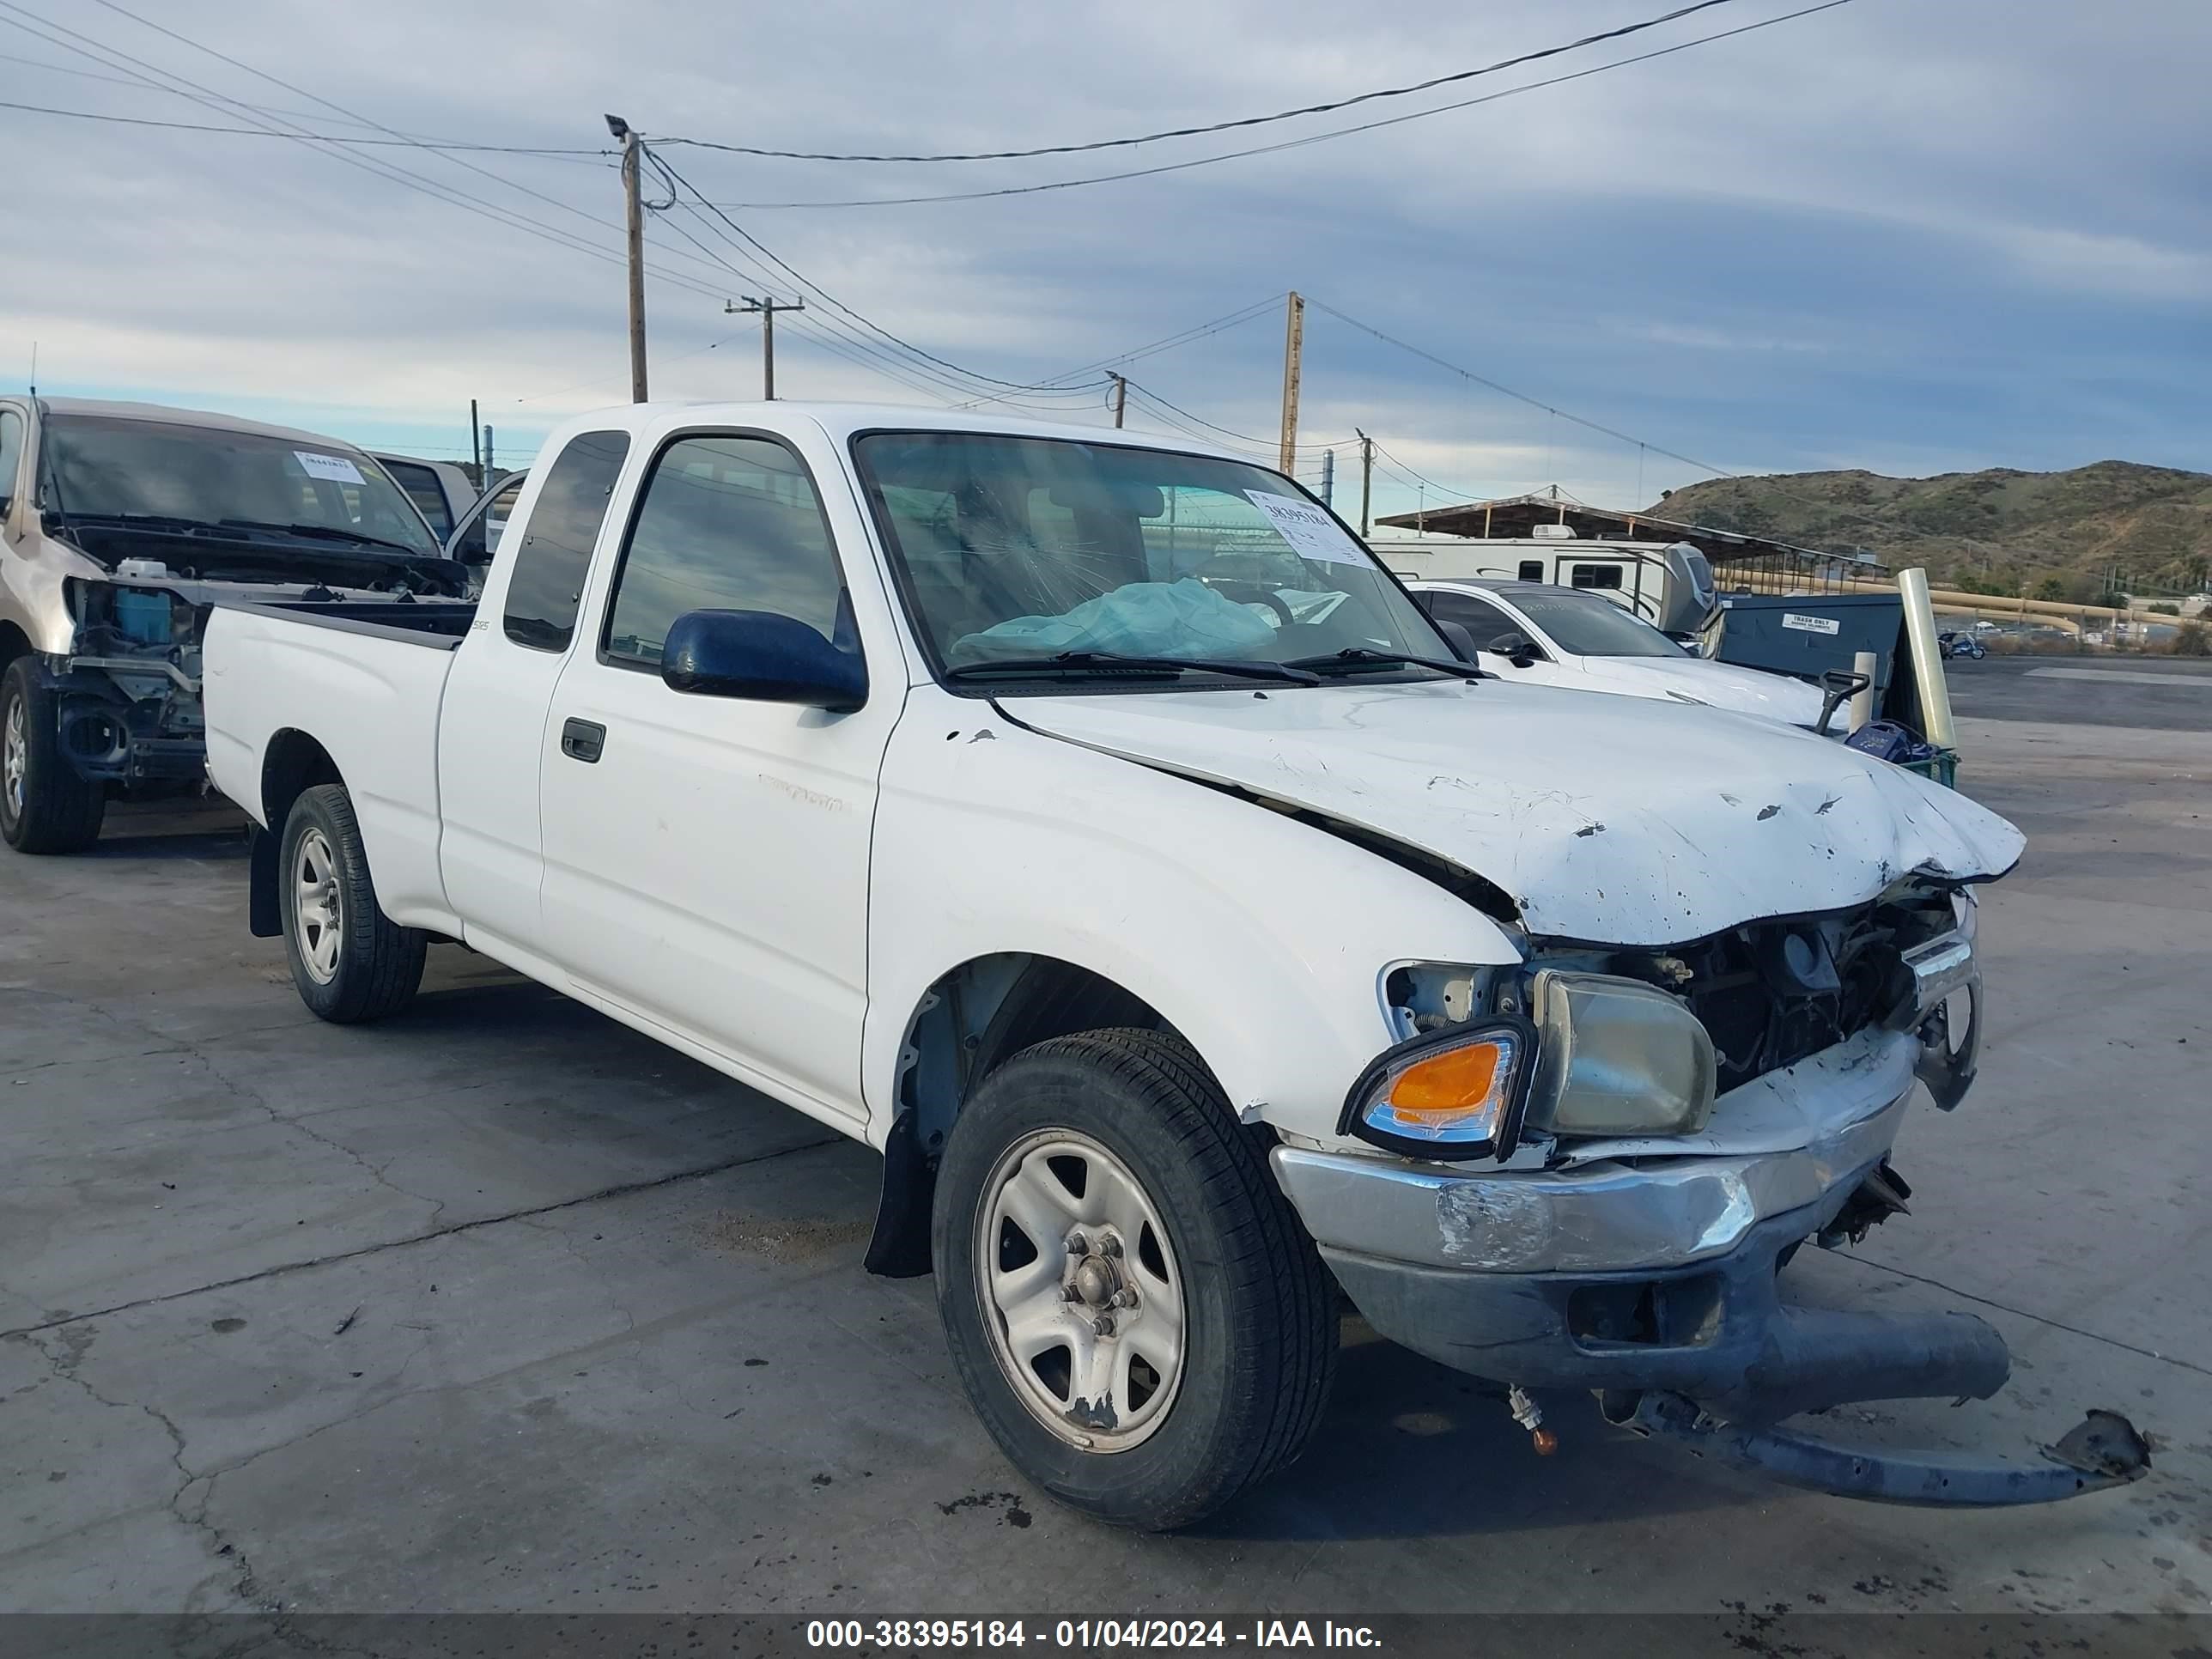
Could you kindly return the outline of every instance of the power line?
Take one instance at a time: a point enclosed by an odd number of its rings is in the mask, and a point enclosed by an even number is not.
[[[623,264],[623,258],[578,235],[386,161],[353,155],[343,146],[355,141],[301,131],[286,133],[264,121],[251,130],[293,139],[321,154],[445,204],[463,208],[507,228],[517,229],[607,264]],[[223,113],[252,108],[179,75],[34,14],[11,0],[0,0],[0,9],[19,14],[70,38],[62,39],[9,16],[0,21],[47,43],[130,76],[136,85],[179,97]],[[720,299],[721,292],[684,275],[662,270],[656,273],[660,281],[705,297]],[[617,227],[549,198],[541,198],[607,229]],[[471,168],[496,182],[538,194],[481,168]],[[280,117],[289,126],[301,125]]]
[[[53,74],[143,90],[144,81],[91,71],[0,52],[0,64],[8,64]],[[565,152],[516,148],[511,153],[540,155],[582,165],[596,165],[598,160],[609,153],[602,150]],[[241,102],[240,106],[262,115],[286,118],[306,117],[309,112]],[[420,135],[404,135],[431,145],[448,142],[423,138]],[[343,122],[339,124],[369,127],[372,124],[365,122]],[[74,114],[80,112],[55,111],[56,113]],[[42,111],[44,106],[21,106]],[[244,132],[253,133],[257,129],[243,129]]]
[[[817,329],[800,331],[829,350],[872,372],[881,374],[939,402],[940,394],[899,371],[906,366],[848,328],[844,329],[852,340],[842,343],[833,343],[836,337]],[[659,222],[696,248],[705,258],[747,285],[763,282],[763,274],[741,247],[695,209],[685,204],[684,210],[746,260],[744,269],[703,243],[680,222],[663,216]],[[855,356],[851,343],[858,342],[872,354],[872,358]],[[945,381],[964,392],[969,389],[956,382]]]
[[[1484,499],[1480,493],[1460,487],[1443,484],[1419,472],[1386,448],[1379,441],[1375,441],[1376,453],[1383,459],[1388,469],[1400,475],[1401,482],[1436,490],[1445,495],[1459,495],[1469,501]]]
[[[833,313],[821,313],[813,325],[798,327],[799,334],[823,349],[867,373],[882,375],[937,404],[946,403],[945,390],[962,396],[973,395],[973,385],[954,380],[925,363],[898,358]],[[731,249],[744,264],[741,267],[698,240],[683,223],[664,216],[659,222],[700,251],[705,258],[744,283],[774,285],[744,247],[699,210],[685,202],[682,209]],[[1000,401],[996,397],[986,396],[983,401]],[[676,187],[672,180],[672,204]]]
[[[263,131],[293,138],[317,152],[451,205],[464,207],[511,229],[519,229],[609,263],[622,264],[622,258],[575,235],[427,178],[392,162],[355,155],[343,147],[347,143],[304,131],[286,134],[264,122],[257,124]],[[47,43],[112,68],[135,74],[137,81],[150,89],[178,96],[226,114],[244,106],[188,78],[41,16],[9,0],[0,0],[0,9],[18,15],[0,20]],[[711,296],[714,292],[679,276],[666,279]],[[42,28],[17,21],[27,16]]]
[[[1045,383],[1053,385],[1076,376],[1133,362],[1211,336],[1268,313],[1285,296],[1279,293],[1206,323],[1196,325],[1160,340],[1066,371]]]
[[[653,151],[647,150],[647,157],[675,191],[688,192],[699,207],[705,209],[753,251],[773,264],[799,286],[817,295],[825,304],[866,330],[913,356],[983,385],[1018,392],[1068,391],[1087,389],[1013,382],[975,371],[931,353],[896,335],[850,307],[803,275],[733,221],[721,208],[707,200],[691,182]],[[1089,384],[1102,388],[1108,383],[1102,379]]]
[[[1573,72],[1548,77],[1474,98],[1269,144],[1140,168],[1024,185],[902,197],[769,202],[732,202],[721,205],[745,211],[897,206],[981,200],[1064,190],[1172,173],[1221,162],[1273,154],[1482,105],[1638,64],[1840,7],[1850,0],[1825,0],[1798,10]]]
[[[428,140],[410,137],[373,138],[307,132],[290,133],[264,127],[228,126],[172,121],[1,100],[0,108],[84,120],[168,130],[324,142],[334,144],[413,148],[441,152],[463,151],[523,155],[568,157],[605,155],[606,151],[571,149],[545,149]],[[240,108],[258,109],[256,106],[240,105]]]
[[[129,9],[116,0],[96,0],[107,9],[222,63],[386,135],[391,140],[441,153],[442,158],[465,170],[592,223],[611,228],[611,224],[581,209],[443,151],[445,147],[423,144],[389,126]],[[371,140],[340,140],[346,143],[379,142]]]
[[[1327,113],[1379,100],[1408,96],[1566,53],[1587,46],[1644,32],[1732,0],[1694,0],[1662,15],[1495,62],[1478,68],[1453,72],[1403,86],[1373,90],[1336,100],[1269,113],[1104,140],[997,151],[929,154],[860,154],[792,151],[685,138],[666,138],[658,141],[757,157],[820,161],[883,163],[927,163],[1013,160],[1103,150],[1263,125],[1307,116]]]
[[[1601,434],[1678,462],[1724,480],[1743,477],[1746,474],[1716,466],[1555,406],[1456,364],[1353,318],[1308,295],[1307,303],[1339,320],[1489,390]],[[1777,488],[1775,494],[1846,520],[1873,525],[1881,522],[1869,514],[1856,513]],[[1443,490],[1447,487],[1414,473],[1420,483]],[[1377,451],[1388,453],[1378,442]]]
[[[1621,442],[1642,446],[1656,453],[1721,477],[1736,476],[1729,471],[1557,407],[1449,361],[1358,319],[1309,295],[1308,303],[1340,321],[1492,392]]]
[[[1128,385],[1152,403],[1163,406],[1212,432],[1271,453],[1276,448],[1276,441],[1242,433],[1221,427],[1172,402],[1133,379]],[[1300,453],[1316,453],[1327,449],[1345,447],[1354,440],[1337,440],[1300,444],[1294,447]]]

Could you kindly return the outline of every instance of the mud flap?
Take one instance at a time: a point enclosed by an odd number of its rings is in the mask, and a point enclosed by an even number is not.
[[[1662,1436],[1686,1443],[1693,1450],[1804,1488],[1866,1500],[1932,1507],[1996,1507],[2052,1502],[2130,1483],[2149,1471],[2150,1443],[2127,1419],[2114,1412],[2095,1410],[2035,1462],[1841,1446],[1781,1429],[1750,1429],[1716,1419],[1683,1395],[1652,1391],[1643,1395],[1624,1425],[1644,1436]]]
[[[249,820],[248,831],[249,858],[248,896],[250,935],[256,938],[280,937],[283,926],[279,914],[278,873],[279,836]]]
[[[883,1182],[872,1235],[863,1263],[867,1273],[891,1278],[921,1277],[933,1273],[929,1231],[930,1214],[934,1187],[934,1171],[921,1148],[912,1111],[899,1112],[885,1141]]]

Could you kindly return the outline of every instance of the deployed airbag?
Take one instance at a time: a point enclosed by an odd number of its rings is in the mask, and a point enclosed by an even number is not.
[[[957,640],[947,653],[954,665],[1002,658],[1092,651],[1125,654],[1237,658],[1254,655],[1270,645],[1275,627],[1249,607],[1228,599],[1202,582],[1188,577],[1172,583],[1133,582],[1056,615],[1014,617]]]

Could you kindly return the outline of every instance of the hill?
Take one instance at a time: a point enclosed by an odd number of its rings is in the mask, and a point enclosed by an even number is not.
[[[2212,556],[2212,474],[2106,461],[2065,471],[2038,473],[2001,469],[1902,480],[1859,470],[1710,480],[1676,490],[1648,509],[1657,515],[1838,550],[1867,549],[1893,568],[1920,563],[1939,581],[2005,592],[2063,587],[2065,598],[2086,601],[2101,593],[2116,568],[2123,591],[2194,591],[2203,585]]]

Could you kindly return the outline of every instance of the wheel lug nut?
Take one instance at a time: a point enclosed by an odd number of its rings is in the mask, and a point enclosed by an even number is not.
[[[1119,1258],[1122,1253],[1122,1243],[1117,1236],[1108,1234],[1103,1239],[1100,1244],[1102,1253],[1110,1258]]]
[[[1086,1255],[1089,1252],[1089,1242],[1085,1234],[1079,1231],[1070,1232],[1066,1241],[1066,1249],[1070,1255],[1077,1256]]]
[[[1113,1298],[1114,1305],[1126,1309],[1136,1307],[1138,1300],[1137,1292],[1132,1288],[1125,1286],[1116,1291]]]
[[[1095,1334],[1101,1336],[1111,1336],[1115,1331],[1115,1322],[1110,1316],[1102,1314],[1093,1320],[1093,1328]]]

